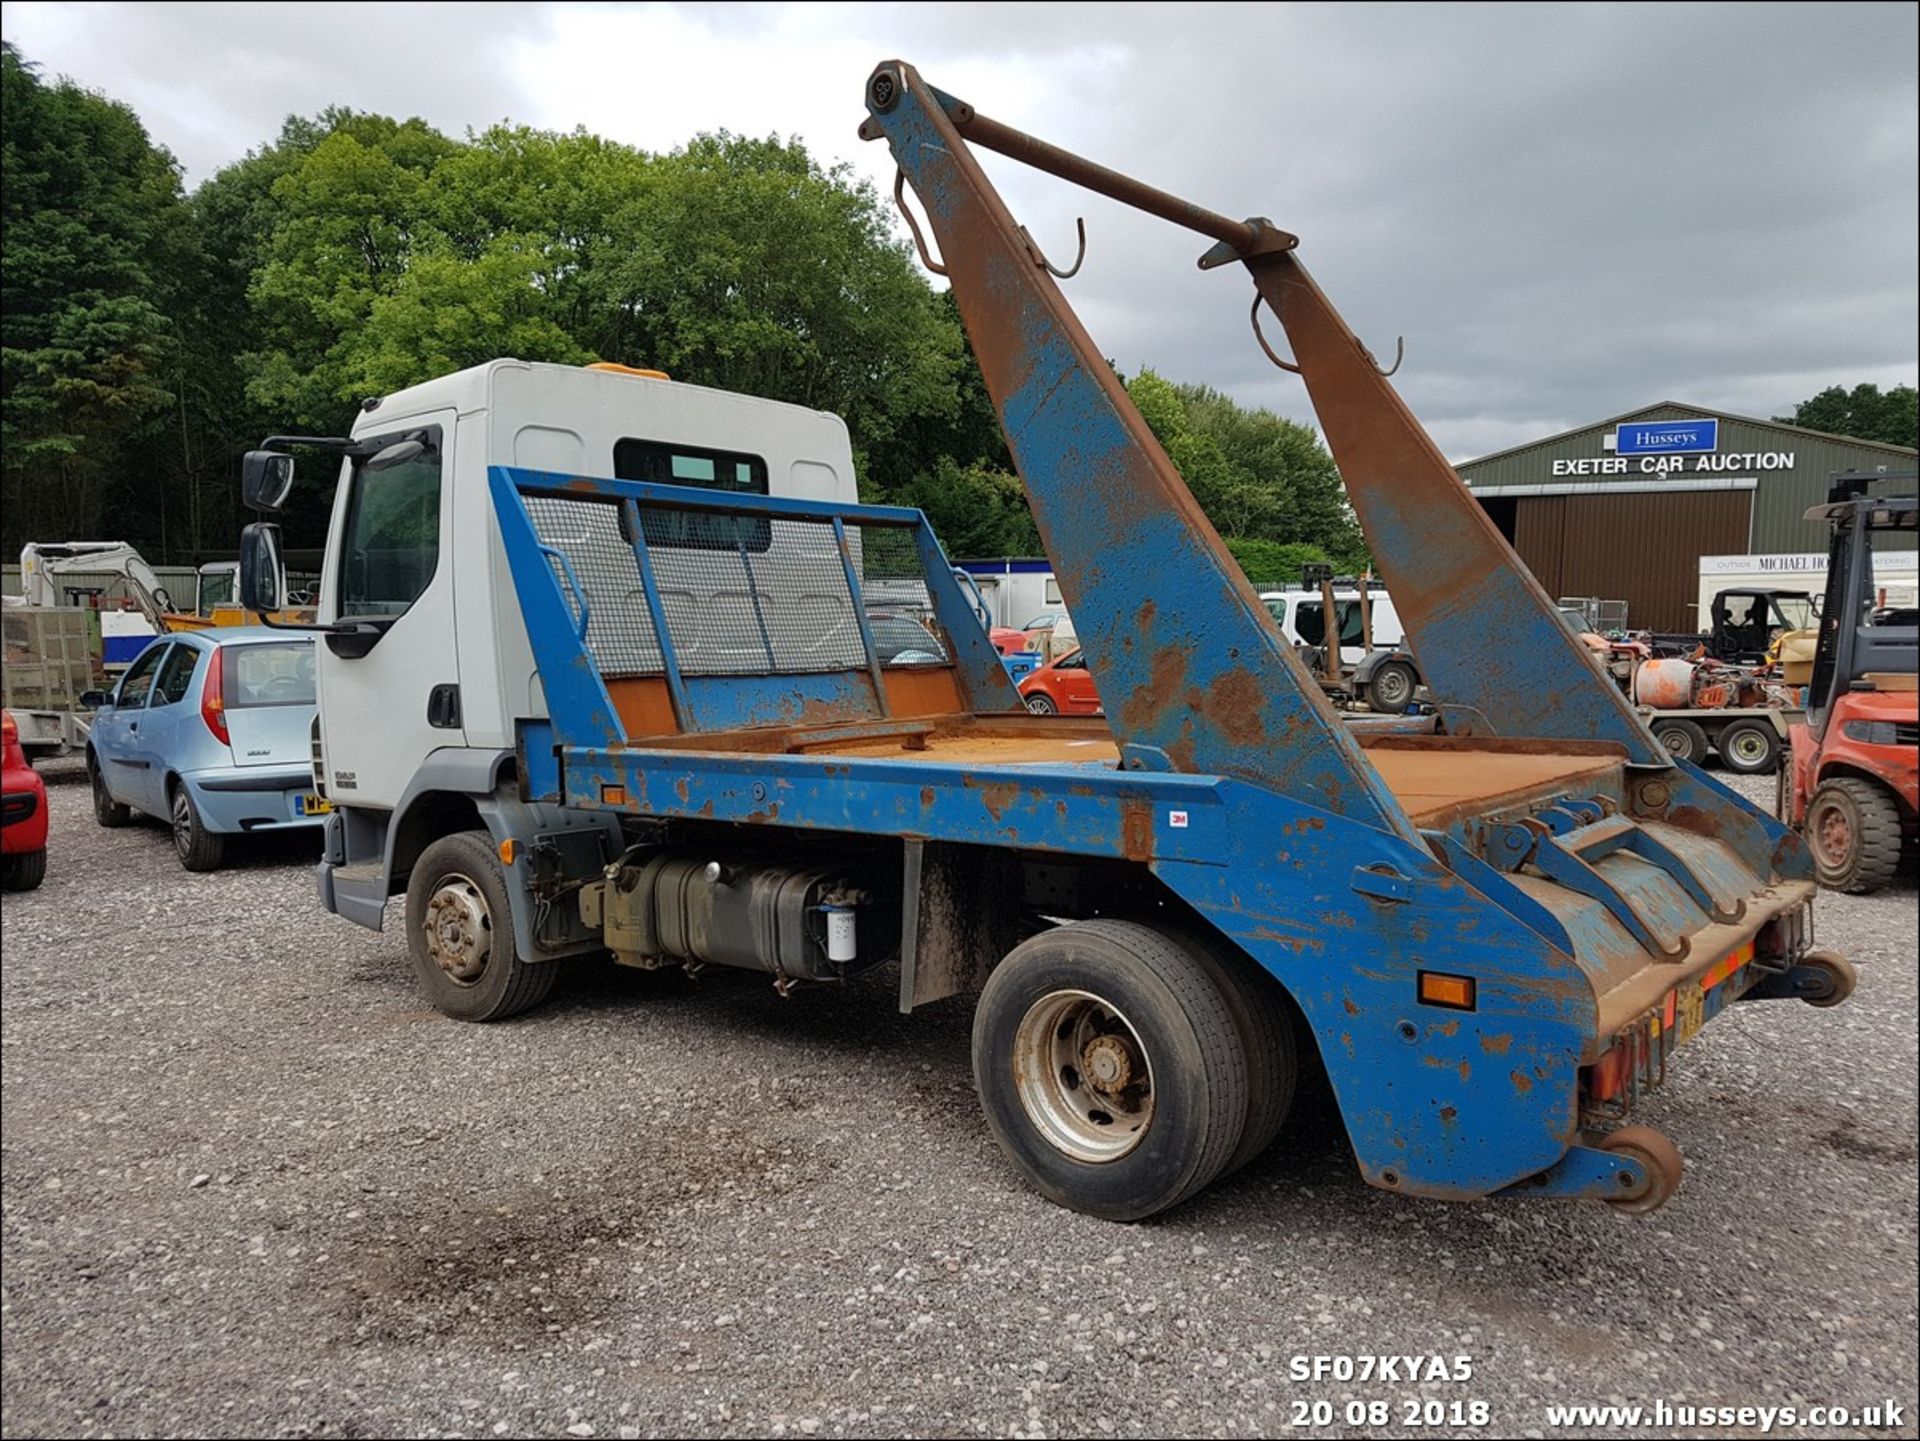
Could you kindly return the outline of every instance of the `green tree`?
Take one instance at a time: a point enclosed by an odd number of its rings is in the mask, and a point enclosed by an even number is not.
[[[1230,542],[1249,541],[1308,545],[1347,568],[1365,564],[1365,544],[1344,500],[1336,466],[1313,430],[1263,410],[1247,410],[1208,386],[1177,384],[1145,369],[1126,383],[1129,394],[1217,530]]]
[[[1775,421],[1837,435],[1911,448],[1920,445],[1920,398],[1914,386],[1897,386],[1883,393],[1877,385],[1865,382],[1849,391],[1839,386],[1829,387],[1795,406],[1793,415],[1773,417]]]
[[[139,456],[176,398],[166,381],[176,330],[165,308],[170,270],[183,244],[185,219],[178,171],[169,153],[153,144],[130,109],[64,81],[48,85],[12,45],[0,45],[0,284],[0,487],[7,551],[30,539],[98,535],[111,518],[109,500],[130,490],[152,515],[155,467]],[[145,540],[151,531],[142,525],[132,537]]]
[[[943,455],[890,498],[897,503],[916,506],[925,512],[950,557],[1036,556],[1044,552],[1019,476],[1010,471],[979,462],[965,464]]]
[[[1278,588],[1301,585],[1305,563],[1335,564],[1333,557],[1318,546],[1303,542],[1286,543],[1260,539],[1227,539],[1225,544],[1253,584],[1262,588]]]

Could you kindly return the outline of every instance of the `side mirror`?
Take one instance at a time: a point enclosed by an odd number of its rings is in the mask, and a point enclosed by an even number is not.
[[[292,456],[272,451],[257,450],[246,453],[242,465],[243,496],[246,506],[257,511],[277,511],[283,507],[292,488],[294,477],[294,461]]]
[[[255,522],[246,526],[242,533],[240,563],[240,600],[246,610],[256,613],[268,613],[282,609],[281,589],[283,570],[280,526],[270,522]]]
[[[78,698],[79,705],[88,710],[98,710],[111,704],[113,698],[111,692],[103,690],[86,690]]]

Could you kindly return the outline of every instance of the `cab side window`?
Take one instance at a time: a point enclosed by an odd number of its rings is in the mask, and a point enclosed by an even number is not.
[[[185,698],[199,661],[199,652],[186,644],[174,644],[159,671],[150,702],[151,707],[177,703]]]
[[[422,447],[410,453],[396,445],[387,452],[355,460],[349,479],[350,490],[341,555],[339,614],[343,617],[395,618],[405,613],[433,579],[439,558],[442,463],[439,426],[430,426],[386,438],[396,443],[409,438],[422,440]]]

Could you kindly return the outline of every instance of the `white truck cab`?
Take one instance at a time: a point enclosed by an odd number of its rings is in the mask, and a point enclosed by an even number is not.
[[[613,366],[575,366],[496,360],[365,403],[355,425],[340,469],[316,607],[317,655],[316,785],[335,810],[318,876],[323,904],[377,930],[388,897],[404,887],[411,861],[438,835],[484,823],[499,841],[535,829],[604,828],[612,822],[575,812],[538,815],[512,793],[516,721],[548,715],[490,496],[488,467],[501,466],[819,500],[857,500],[849,433],[840,417],[803,407],[673,382],[661,374]],[[592,592],[594,535],[554,539]],[[726,607],[729,598],[716,592],[679,597],[689,607]]]

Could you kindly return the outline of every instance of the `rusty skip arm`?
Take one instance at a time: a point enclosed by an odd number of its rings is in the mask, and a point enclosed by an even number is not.
[[[987,148],[1215,240],[1198,263],[1206,271],[1240,260],[1255,281],[1255,331],[1262,302],[1280,319],[1294,351],[1291,364],[1260,343],[1282,368],[1301,374],[1387,589],[1392,595],[1419,663],[1457,735],[1617,740],[1634,763],[1664,768],[1671,762],[1624,697],[1592,667],[1554,605],[1393,388],[1371,353],[1351,331],[1297,259],[1298,238],[1260,217],[1238,221],[1114,171],[977,113],[971,105],[928,85],[904,62],[887,61],[868,80],[863,139],[887,138],[938,230],[953,228],[959,199],[945,178],[963,172],[917,160],[913,126],[899,123],[900,110],[929,110],[954,149]],[[983,346],[977,325],[968,321],[977,353]],[[966,313],[963,276],[955,288]]]

